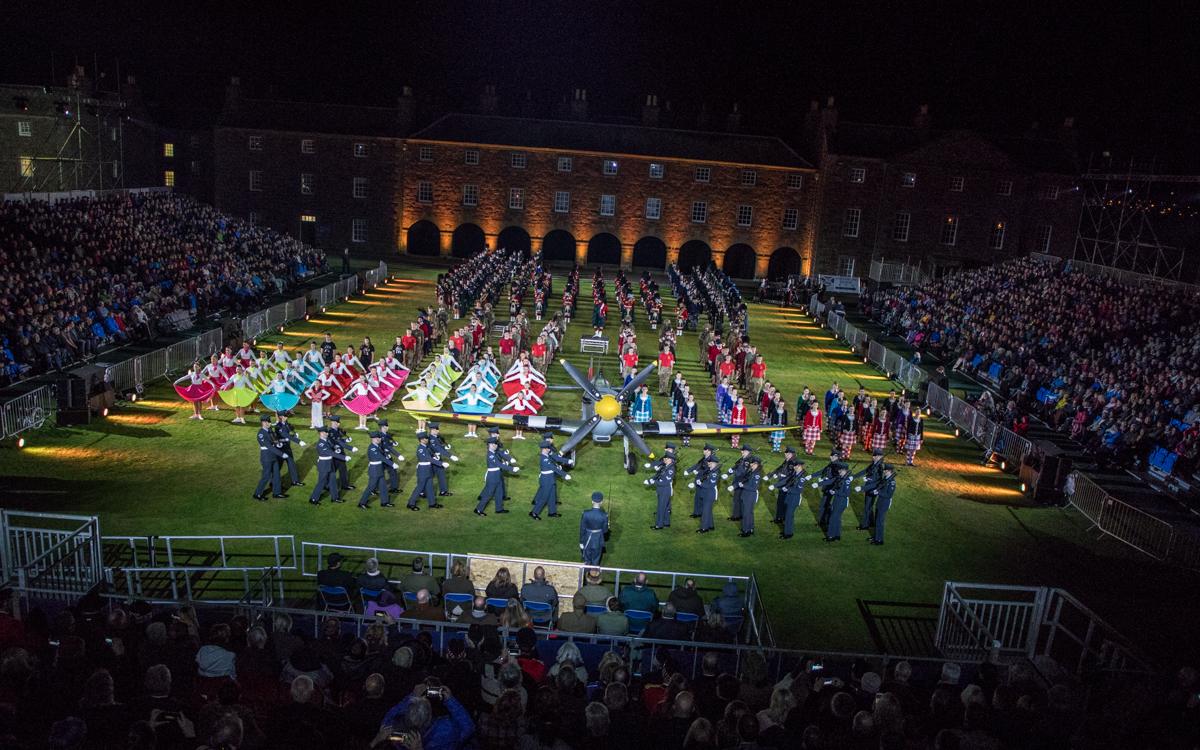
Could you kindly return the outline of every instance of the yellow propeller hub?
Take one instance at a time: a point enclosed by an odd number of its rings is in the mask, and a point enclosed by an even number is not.
[[[596,403],[595,410],[596,414],[605,420],[613,420],[620,416],[621,410],[620,402],[613,395],[605,395]]]

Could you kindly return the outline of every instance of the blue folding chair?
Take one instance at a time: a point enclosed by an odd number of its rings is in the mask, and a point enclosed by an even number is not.
[[[553,608],[549,603],[532,601],[523,601],[522,603],[530,617],[532,623],[536,626],[550,627],[553,617]]]
[[[676,620],[681,623],[690,624],[696,624],[700,618],[698,614],[693,613],[683,612],[676,612]]]
[[[607,611],[607,608],[605,604],[600,604],[588,603],[585,607],[586,614],[599,614]]]
[[[318,591],[325,611],[338,611],[347,612],[352,610],[352,603],[346,588],[339,586],[318,585]]]
[[[409,592],[405,591],[407,592],[403,592],[403,599],[406,604],[417,604],[417,596],[415,592]]]
[[[360,599],[364,612],[369,602],[376,601],[378,600],[382,593],[382,589],[370,589],[363,588],[359,589]]]
[[[725,617],[725,625],[727,630],[736,638],[740,633],[744,620],[744,616],[738,614],[737,616]]]
[[[447,614],[453,609],[455,605],[462,605],[465,612],[471,609],[474,599],[474,595],[463,593],[448,593],[443,595],[443,601],[445,610]]]
[[[508,601],[506,598],[492,597],[486,599],[486,607],[503,610],[507,605]]]
[[[642,633],[653,618],[653,613],[642,610],[631,609],[624,612],[629,622],[629,627],[630,633],[636,635]]]

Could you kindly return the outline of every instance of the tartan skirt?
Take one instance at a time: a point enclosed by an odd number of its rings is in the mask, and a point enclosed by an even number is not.
[[[853,431],[842,431],[838,437],[838,443],[842,453],[844,454],[848,453],[852,450],[855,440],[855,435]]]
[[[871,450],[882,450],[886,448],[887,444],[887,435],[885,430],[873,430],[871,435],[870,446]]]
[[[815,442],[820,439],[821,429],[815,426],[811,426],[803,428],[803,440],[806,442]]]

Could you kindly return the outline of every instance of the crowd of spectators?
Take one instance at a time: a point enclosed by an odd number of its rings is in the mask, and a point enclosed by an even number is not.
[[[48,201],[6,202],[0,205],[0,384],[34,374],[61,369],[116,343],[152,338],[164,327],[186,327],[199,318],[220,310],[248,311],[266,297],[287,292],[297,281],[325,266],[323,253],[275,231],[250,225],[182,195],[156,193]]]
[[[147,603],[105,607],[97,597],[50,616],[35,609],[21,622],[0,611],[0,748],[215,750],[398,748],[434,750],[530,750],[780,748],[812,750],[947,750],[961,748],[1192,748],[1198,739],[1197,674],[1186,668],[1163,682],[1133,681],[1087,689],[1049,664],[983,665],[969,671],[950,661],[922,675],[906,660],[875,668],[864,660],[837,666],[806,659],[773,674],[769,660],[757,652],[722,654],[719,646],[693,654],[659,649],[648,662],[619,647],[585,659],[576,644],[523,626],[507,641],[503,632],[477,624],[437,648],[434,633],[372,622],[358,629],[334,615],[322,620],[318,636],[280,612],[265,620],[223,616],[201,624],[193,608],[153,609]]]
[[[919,288],[895,288],[877,291],[870,300],[871,314],[892,333],[903,336],[915,349],[933,353],[957,370],[994,380],[1001,398],[990,403],[991,412],[1010,428],[1026,414],[1035,413],[1056,429],[1069,433],[1104,461],[1119,465],[1139,465],[1160,445],[1180,455],[1178,467],[1191,472],[1195,467],[1200,419],[1200,295],[1167,287],[1136,286],[1071,270],[1069,263],[1023,258],[979,269],[952,274]]]

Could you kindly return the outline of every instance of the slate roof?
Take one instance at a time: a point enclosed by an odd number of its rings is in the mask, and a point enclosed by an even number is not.
[[[235,107],[225,107],[218,121],[218,127],[242,128],[355,136],[386,137],[398,138],[403,136],[398,110],[394,108],[239,98]]]

